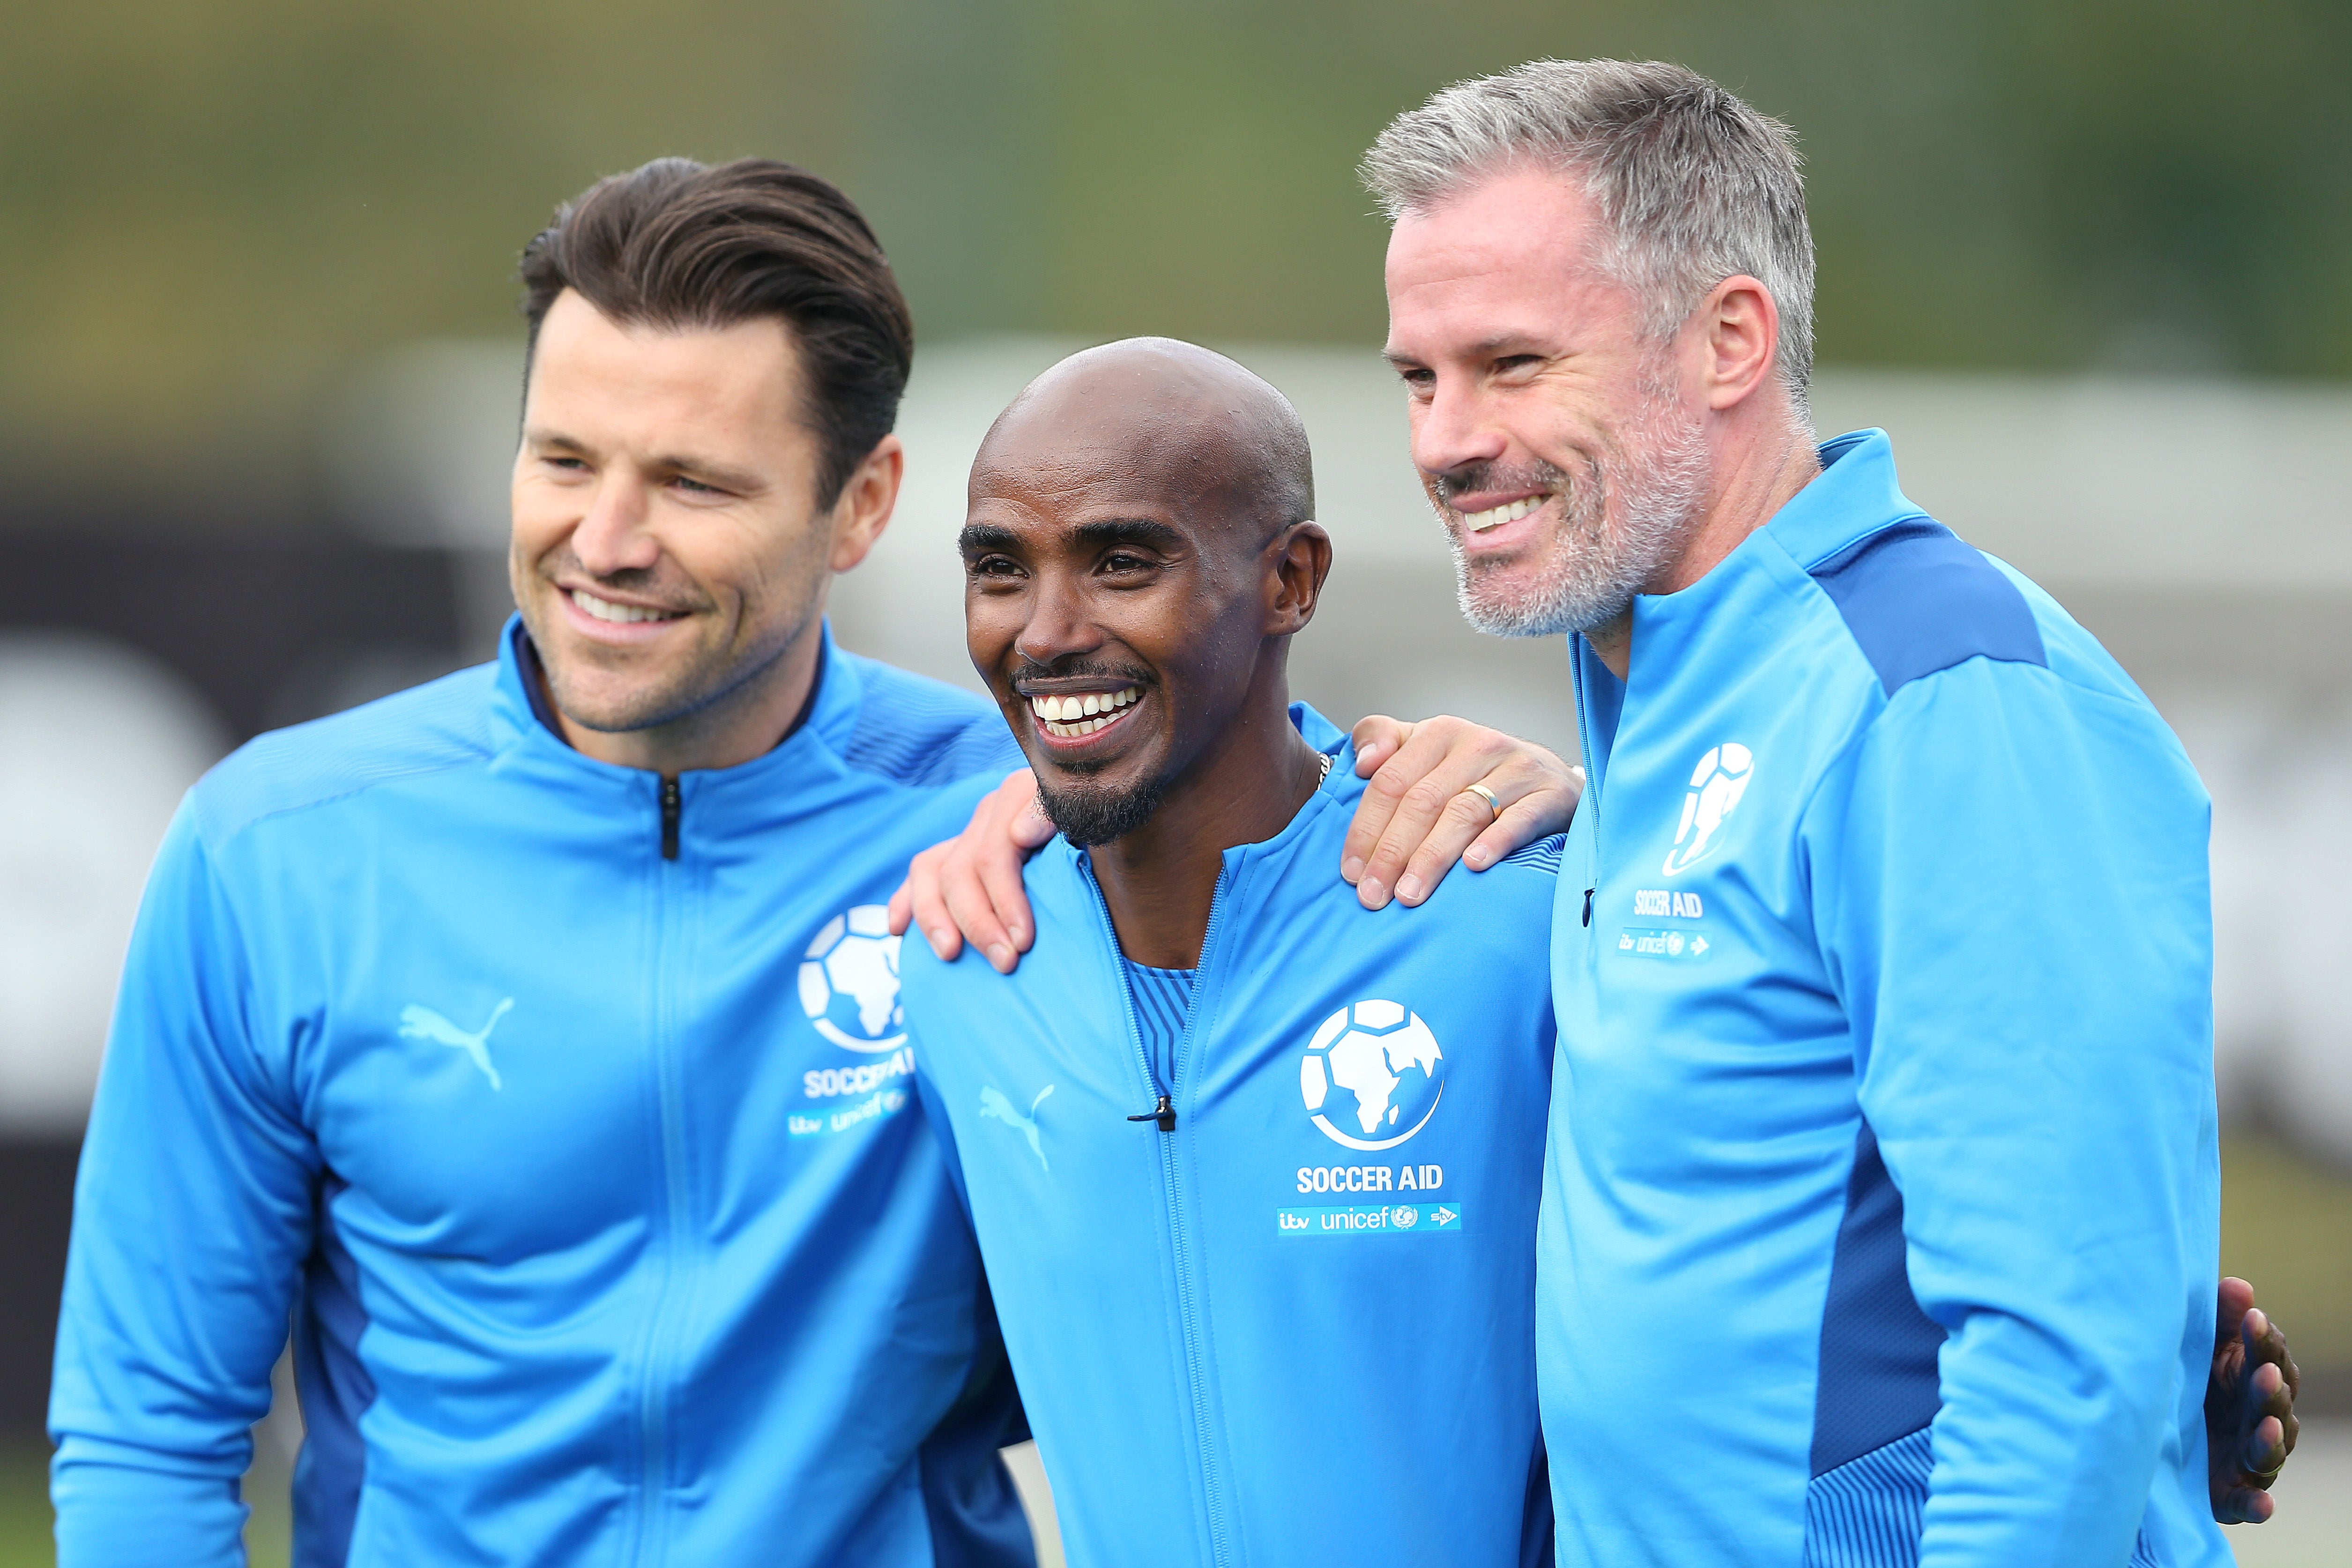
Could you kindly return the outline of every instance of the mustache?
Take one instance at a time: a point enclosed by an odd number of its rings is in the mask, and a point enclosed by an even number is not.
[[[1508,465],[1497,462],[1480,462],[1464,465],[1427,477],[1428,489],[1443,504],[1458,511],[1457,497],[1486,492],[1528,489],[1564,491],[1570,477],[1566,471],[1549,463],[1539,460],[1530,464]]]
[[[1027,683],[1048,680],[1102,680],[1134,685],[1155,685],[1150,672],[1138,665],[1075,658],[1045,662],[1024,659],[1013,671],[1011,679],[1016,693]]]

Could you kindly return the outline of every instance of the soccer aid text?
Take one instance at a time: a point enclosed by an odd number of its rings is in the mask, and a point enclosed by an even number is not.
[[[1297,1168],[1297,1192],[1371,1192],[1432,1190],[1443,1185],[1443,1169],[1437,1165],[1409,1166],[1366,1166]]]

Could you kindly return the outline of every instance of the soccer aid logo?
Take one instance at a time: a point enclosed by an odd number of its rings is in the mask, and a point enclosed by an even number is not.
[[[830,920],[811,942],[798,973],[798,989],[803,1007],[818,1032],[833,1043],[854,1051],[876,1053],[890,1051],[904,1042],[903,1009],[899,1002],[899,937],[889,934],[887,906],[879,904],[857,905]]]
[[[1314,1124],[1335,1142],[1360,1151],[1381,1151],[1404,1143],[1426,1125],[1444,1091],[1445,1061],[1438,1042],[1423,1019],[1395,1001],[1362,1000],[1330,1016],[1315,1032],[1299,1064],[1302,1098]]]
[[[1753,758],[1749,748],[1737,743],[1726,743],[1705,753],[1693,773],[1675,842],[1661,868],[1664,874],[1675,876],[1706,856],[1717,845],[1718,831],[1737,807],[1752,778]]]

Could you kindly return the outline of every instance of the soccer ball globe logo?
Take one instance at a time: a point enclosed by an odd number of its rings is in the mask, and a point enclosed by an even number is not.
[[[889,1051],[904,1042],[903,1009],[899,1001],[899,953],[901,938],[889,933],[887,905],[869,904],[854,907],[830,920],[810,943],[798,972],[798,992],[803,1009],[819,1033],[833,1043],[854,1051],[872,1053]]]
[[[1664,875],[1675,875],[1705,857],[1718,843],[1717,832],[1738,806],[1752,778],[1753,756],[1748,747],[1729,741],[1705,753],[1694,769],[1675,841],[1661,868]]]
[[[1300,1061],[1300,1089],[1305,1106],[1315,1125],[1334,1141],[1351,1149],[1376,1153],[1403,1144],[1427,1124],[1444,1092],[1445,1061],[1438,1041],[1423,1020],[1398,1002],[1370,998],[1332,1014],[1315,1032]]]

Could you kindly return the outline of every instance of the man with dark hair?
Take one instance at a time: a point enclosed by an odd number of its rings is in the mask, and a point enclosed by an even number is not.
[[[1552,1040],[1543,967],[1559,841],[1517,852],[1474,882],[1451,878],[1422,909],[1366,909],[1333,871],[1366,784],[1347,737],[1286,692],[1287,645],[1316,611],[1332,548],[1316,522],[1305,434],[1281,394],[1235,363],[1189,344],[1144,339],[1085,351],[1045,372],[996,422],[973,468],[964,535],[969,649],[1032,762],[1045,812],[1060,834],[1026,868],[1041,936],[1013,976],[908,947],[905,993],[925,1100],[967,1198],[1074,1563],[1512,1568],[1547,1556],[1550,1518],[1535,1416],[1532,1249]]]
[[[914,850],[947,834],[1018,755],[985,703],[834,646],[822,616],[830,575],[856,566],[891,516],[904,458],[891,428],[912,355],[908,312],[872,233],[841,192],[787,164],[662,161],[600,183],[562,212],[525,255],[530,359],[512,492],[511,581],[519,609],[493,664],[247,745],[193,789],[161,849],[134,936],[82,1164],[51,1406],[62,1565],[236,1563],[242,1473],[290,1317],[307,1437],[295,1479],[296,1557],[303,1566],[491,1563],[1026,1563],[1031,1542],[996,1449],[1023,1435],[969,1228],[918,1113],[883,901]]]
[[[51,1413],[62,1563],[226,1563],[239,1558],[237,1483],[291,1313],[307,1438],[295,1480],[300,1564],[564,1562],[1027,1563],[1030,1541],[995,1449],[1021,1435],[971,1242],[912,1102],[878,905],[908,854],[959,818],[1009,759],[1002,727],[982,704],[833,647],[821,619],[828,575],[856,564],[889,517],[903,456],[889,424],[912,350],[907,308],[864,221],[833,186],[781,163],[660,162],[591,189],[526,254],[532,351],[514,482],[513,622],[495,664],[247,745],[195,788],[163,843],[141,915],[82,1162]]]

